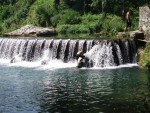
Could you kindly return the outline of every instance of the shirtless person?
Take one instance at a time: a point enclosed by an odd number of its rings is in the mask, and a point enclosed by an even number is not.
[[[131,14],[130,10],[128,10],[125,16],[126,20],[126,26],[124,30],[124,32],[128,31],[128,27],[131,31]]]
[[[77,61],[77,67],[80,68],[85,67],[89,67],[89,58],[84,54],[82,50],[79,50],[77,53],[76,57]]]
[[[84,55],[82,50],[79,50],[77,53],[76,57],[78,65],[77,63],[77,67],[79,68],[83,67],[84,63],[83,60],[85,56]]]

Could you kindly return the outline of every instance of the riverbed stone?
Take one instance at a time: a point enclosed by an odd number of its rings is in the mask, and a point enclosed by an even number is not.
[[[21,28],[11,32],[4,34],[6,36],[53,36],[57,34],[56,30],[54,28],[50,28],[40,27],[32,25],[26,25],[22,27]]]

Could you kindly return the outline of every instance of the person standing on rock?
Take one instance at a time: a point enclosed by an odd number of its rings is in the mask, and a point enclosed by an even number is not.
[[[130,31],[131,29],[131,23],[132,25],[131,20],[131,12],[132,11],[128,10],[125,16],[126,22],[126,26],[124,30],[124,32],[128,31],[128,27]]]

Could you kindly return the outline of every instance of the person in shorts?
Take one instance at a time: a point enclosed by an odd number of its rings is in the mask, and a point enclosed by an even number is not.
[[[131,26],[132,22],[131,21],[131,12],[132,11],[128,10],[125,16],[126,20],[126,26],[124,30],[125,32],[131,30]],[[128,28],[129,28],[129,29],[128,30]]]

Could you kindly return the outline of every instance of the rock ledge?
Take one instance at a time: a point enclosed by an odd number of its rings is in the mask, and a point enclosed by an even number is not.
[[[30,25],[26,25],[22,27],[21,28],[16,30],[9,33],[5,33],[4,36],[53,36],[57,34],[56,30],[54,29],[41,27]]]

